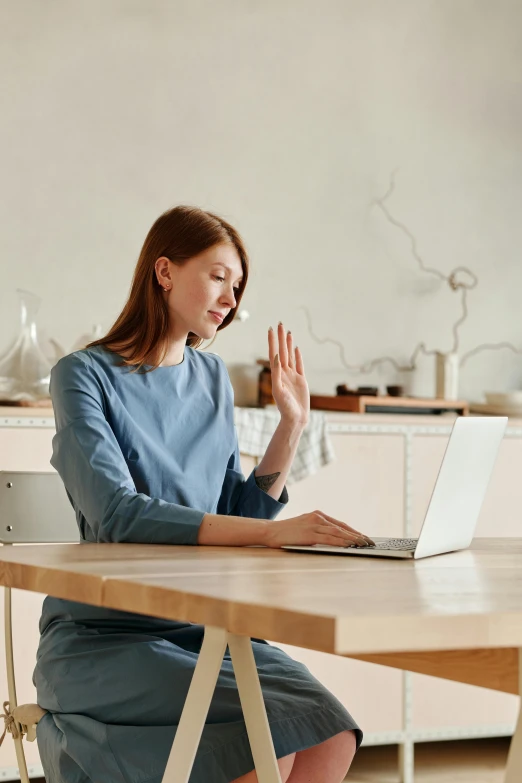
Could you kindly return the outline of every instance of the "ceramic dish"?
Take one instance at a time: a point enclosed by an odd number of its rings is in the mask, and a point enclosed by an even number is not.
[[[489,405],[515,407],[522,407],[522,391],[511,391],[509,392],[485,392],[486,403]]]
[[[486,415],[499,415],[522,418],[522,404],[518,405],[495,405],[487,403],[481,403],[471,402],[469,409],[471,414],[476,413]]]

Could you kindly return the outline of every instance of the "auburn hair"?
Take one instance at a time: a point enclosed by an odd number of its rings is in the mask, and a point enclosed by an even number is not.
[[[120,366],[131,365],[138,371],[152,358],[154,362],[146,372],[156,369],[164,359],[168,348],[167,340],[169,325],[168,307],[155,273],[155,264],[158,258],[165,256],[174,264],[181,265],[200,253],[216,245],[226,243],[234,245],[241,260],[243,277],[235,297],[236,305],[218,327],[218,331],[227,327],[234,318],[242,298],[248,278],[249,260],[243,241],[236,229],[222,218],[215,214],[196,207],[180,205],[164,212],[155,222],[149,231],[142,248],[135,269],[128,299],[116,321],[105,336],[89,343],[86,347],[103,346],[110,350],[125,351],[128,355]],[[204,342],[202,338],[190,331],[185,344],[196,349]]]

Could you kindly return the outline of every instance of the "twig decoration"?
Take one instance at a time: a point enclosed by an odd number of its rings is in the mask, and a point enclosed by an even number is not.
[[[395,178],[396,170],[391,175],[389,187],[385,195],[372,202],[381,210],[388,222],[404,233],[410,241],[411,252],[421,271],[436,277],[447,284],[453,292],[461,292],[461,305],[462,313],[452,327],[453,339],[452,353],[457,353],[460,345],[459,331],[469,315],[467,297],[469,292],[478,286],[478,278],[468,267],[462,266],[457,267],[448,275],[435,268],[427,266],[419,252],[416,238],[405,224],[395,218],[390,211],[386,203],[392,195],[395,189]],[[440,351],[427,349],[424,342],[418,343],[407,365],[401,365],[394,357],[386,356],[377,358],[360,365],[351,365],[347,362],[343,343],[330,337],[320,338],[313,331],[311,315],[307,307],[300,307],[305,311],[309,333],[313,340],[320,344],[330,343],[337,346],[342,364],[350,372],[360,374],[370,373],[377,366],[388,363],[392,365],[397,371],[414,371],[417,367],[417,360],[419,355],[436,355]],[[464,354],[460,361],[460,366],[464,366],[470,357],[484,350],[494,350],[506,348],[518,354],[522,352],[509,342],[503,342],[496,344],[488,343],[482,344]]]

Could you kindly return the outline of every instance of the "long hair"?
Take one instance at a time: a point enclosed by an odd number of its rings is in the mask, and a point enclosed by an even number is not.
[[[164,255],[175,264],[181,265],[200,253],[218,244],[228,243],[234,245],[239,255],[243,273],[243,278],[236,296],[236,305],[219,326],[218,330],[226,328],[234,318],[242,298],[248,278],[249,260],[244,244],[237,230],[218,215],[190,206],[177,206],[163,213],[152,226],[142,247],[134,273],[129,297],[116,321],[105,336],[89,343],[86,347],[102,346],[130,353],[121,366],[132,365],[138,372],[152,356],[155,361],[147,372],[156,369],[164,359],[168,348],[167,339],[169,327],[168,307],[155,274],[155,261]],[[190,331],[185,344],[196,349],[204,342],[202,338]]]

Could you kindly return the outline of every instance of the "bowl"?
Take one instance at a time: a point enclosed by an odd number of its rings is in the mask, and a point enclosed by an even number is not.
[[[491,405],[504,406],[522,406],[522,391],[511,391],[509,392],[485,392],[486,402]]]
[[[401,385],[390,385],[386,387],[387,392],[389,396],[397,397],[401,397],[404,396],[404,387]]]

